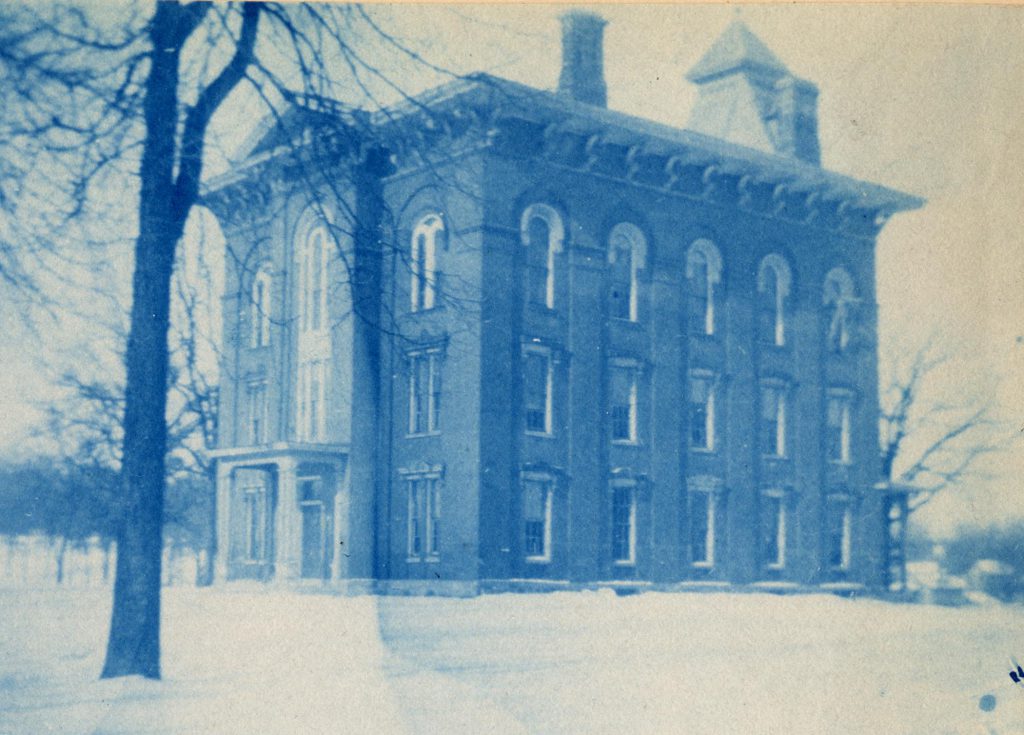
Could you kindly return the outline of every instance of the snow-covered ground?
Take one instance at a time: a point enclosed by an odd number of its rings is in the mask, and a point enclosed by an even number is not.
[[[98,681],[109,610],[109,590],[0,590],[0,734],[89,733],[146,735],[158,733],[698,733],[1024,733],[1024,688],[1010,681],[1011,658],[1024,659],[1024,608],[995,606],[950,609],[811,595],[650,593],[620,598],[607,591],[485,596],[476,599],[339,597],[176,588],[165,590],[164,681]]]

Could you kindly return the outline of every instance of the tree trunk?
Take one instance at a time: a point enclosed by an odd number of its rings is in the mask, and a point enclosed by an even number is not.
[[[145,137],[140,172],[139,236],[136,241],[130,330],[126,354],[126,383],[123,456],[124,517],[119,530],[111,626],[102,678],[133,675],[160,678],[160,597],[165,474],[167,377],[170,286],[175,250],[185,220],[175,209],[174,172],[178,93],[181,9],[176,3],[158,2],[149,32],[153,48],[144,104]]]

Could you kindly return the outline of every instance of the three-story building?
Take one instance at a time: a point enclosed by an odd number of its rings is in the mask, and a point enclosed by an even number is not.
[[[483,74],[458,80],[373,117],[318,105],[261,129],[242,166],[213,184],[206,201],[222,221],[228,248],[217,496],[218,572],[220,579],[331,580],[346,587],[469,592],[490,588],[598,583],[845,585],[884,589],[901,579],[904,496],[879,486],[875,239],[889,215],[922,205],[920,199],[824,170],[820,165],[815,85],[797,78],[738,20],[687,75],[700,91],[686,130],[607,110],[602,47],[603,19],[574,11],[563,17],[563,68],[557,92],[542,91]]]

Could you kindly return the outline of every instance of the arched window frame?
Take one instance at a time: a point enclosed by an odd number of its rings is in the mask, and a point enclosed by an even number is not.
[[[789,265],[781,255],[773,253],[766,256],[761,262],[758,273],[757,285],[759,295],[769,292],[770,283],[769,279],[774,277],[775,292],[773,345],[780,347],[786,345],[786,301],[790,294],[792,283],[792,275]]]
[[[545,292],[545,306],[549,309],[554,309],[555,305],[556,263],[556,254],[561,252],[563,247],[565,232],[562,218],[554,208],[546,204],[537,203],[531,205],[524,210],[520,223],[520,230],[521,240],[524,246],[530,246],[529,229],[530,223],[535,217],[544,220],[548,228],[548,239],[546,257]]]
[[[713,335],[716,331],[716,313],[715,309],[716,285],[721,282],[722,268],[722,261],[719,249],[708,239],[699,239],[692,243],[687,253],[686,272],[688,287],[694,280],[699,263],[698,258],[703,257],[706,268],[703,299],[704,305],[704,322],[703,335]],[[690,294],[695,297],[701,294]]]
[[[844,352],[849,346],[851,335],[851,309],[857,302],[855,285],[848,271],[841,267],[835,267],[828,272],[823,282],[823,304],[830,316],[826,337],[826,343],[833,352]]]
[[[299,299],[300,333],[321,333],[327,330],[327,287],[329,254],[330,250],[328,233],[325,225],[319,225],[312,228],[304,239],[299,257]]]
[[[250,346],[254,348],[269,346],[270,340],[271,312],[271,295],[272,279],[268,265],[262,265],[253,278],[250,301],[251,317],[251,333]]]
[[[320,219],[314,219],[311,212],[296,234],[296,247],[298,328],[293,437],[299,441],[320,442],[326,437],[328,408],[331,353],[328,288],[332,246],[335,242],[330,233],[329,224]]]
[[[609,234],[608,259],[610,265],[614,265],[622,251],[628,250],[630,255],[630,267],[628,291],[628,321],[637,323],[639,316],[639,294],[638,273],[646,268],[647,248],[647,241],[641,229],[637,226],[628,222],[623,222],[614,226]]]
[[[414,312],[432,309],[437,305],[437,254],[439,241],[446,231],[443,216],[433,212],[421,218],[413,229],[410,242],[410,309]]]

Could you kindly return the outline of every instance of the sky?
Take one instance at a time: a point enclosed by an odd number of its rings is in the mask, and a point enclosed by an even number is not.
[[[694,98],[694,88],[683,77],[737,14],[796,75],[813,81],[820,89],[818,121],[824,167],[927,198],[924,209],[894,216],[877,240],[877,285],[882,340],[905,352],[937,332],[953,358],[935,382],[935,396],[954,397],[991,391],[1005,419],[1024,431],[1024,247],[1020,235],[1024,196],[1024,10],[995,6],[867,5],[689,6],[604,4],[590,8],[606,17],[605,64],[610,108],[671,125],[685,126]],[[458,73],[480,70],[545,89],[556,87],[560,61],[559,15],[567,6],[518,4],[497,6],[372,6],[374,18],[436,65]],[[45,376],[81,342],[81,329],[53,327],[35,334],[25,331],[18,311],[0,301],[0,455],[16,453],[30,427],[40,419],[36,406],[52,395]],[[984,467],[989,477],[937,501],[920,514],[924,522],[941,533],[966,520],[986,523],[1024,514],[1024,498],[1018,478],[1024,476],[1024,448],[1017,447]],[[243,99],[217,120],[226,147],[257,116]],[[444,81],[435,71],[402,65],[390,56],[408,92]]]

